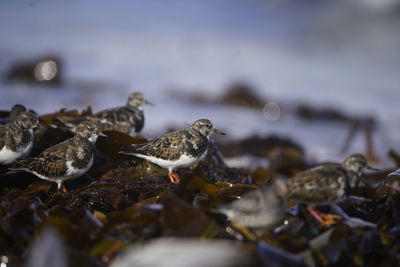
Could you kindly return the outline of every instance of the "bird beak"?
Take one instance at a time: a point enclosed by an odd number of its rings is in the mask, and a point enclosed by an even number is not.
[[[109,137],[107,135],[101,132],[98,132],[98,136],[107,137]]]
[[[395,170],[397,171],[392,172],[387,175],[388,177],[391,176],[400,176],[400,169]]]
[[[148,105],[155,106],[155,104],[151,102],[146,99],[144,103]]]
[[[373,167],[369,165],[368,166],[367,164],[366,169],[374,171],[380,171],[382,170]]]
[[[215,128],[213,129],[213,133],[221,135],[225,135],[227,134]]]

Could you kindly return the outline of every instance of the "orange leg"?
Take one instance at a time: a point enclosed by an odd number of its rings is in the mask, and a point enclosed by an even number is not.
[[[325,226],[329,226],[337,223],[341,218],[340,216],[333,214],[328,214],[322,213],[310,207],[307,207],[307,210],[311,215],[314,218],[318,221],[320,225]]]
[[[172,172],[169,172],[168,175],[169,178],[172,183],[179,183],[180,181],[179,177],[177,176],[178,175]]]
[[[237,229],[248,238],[251,240],[257,240],[257,236],[255,235],[249,230],[245,227],[235,221],[231,221],[232,226],[236,228]]]
[[[60,185],[62,186],[58,189],[65,193],[68,193],[68,191],[64,185]]]

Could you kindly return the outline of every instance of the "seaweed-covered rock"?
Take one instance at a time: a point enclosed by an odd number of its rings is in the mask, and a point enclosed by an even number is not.
[[[296,203],[289,201],[289,210],[272,225],[257,237],[248,226],[239,225],[216,211],[219,207],[225,207],[263,186],[269,192],[274,189],[270,187],[271,181],[282,175],[291,176],[309,166],[303,148],[291,140],[275,136],[259,137],[255,136],[235,141],[227,141],[218,147],[212,143],[205,158],[195,166],[176,170],[182,181],[178,184],[171,184],[165,170],[143,160],[118,153],[121,146],[144,143],[146,139],[110,131],[107,138],[100,137],[97,142],[97,152],[94,165],[85,176],[66,182],[69,193],[60,192],[50,183],[23,172],[11,172],[5,167],[0,169],[0,262],[10,264],[40,265],[44,256],[53,266],[123,266],[137,260],[148,259],[140,253],[149,253],[158,265],[169,259],[176,263],[187,263],[195,257],[216,257],[214,263],[225,259],[228,266],[305,266],[339,265],[366,266],[382,265],[395,266],[400,252],[400,195],[391,180],[386,178],[387,170],[362,176],[361,186],[340,206],[348,215],[374,223],[376,227],[349,226],[344,221],[326,228],[322,227],[310,216],[298,211]],[[48,147],[70,137],[70,133],[53,125],[57,117],[62,114],[79,117],[92,112],[89,108],[81,112],[63,110],[40,117],[41,127],[36,136],[35,146],[32,155],[36,155]],[[225,162],[225,158],[246,155],[262,157],[269,164],[252,170],[230,167]],[[173,255],[153,255],[158,248],[175,253],[173,244],[182,249],[189,245],[187,254],[180,249]],[[199,247],[192,245],[207,241]],[[200,263],[205,264],[204,258]]]

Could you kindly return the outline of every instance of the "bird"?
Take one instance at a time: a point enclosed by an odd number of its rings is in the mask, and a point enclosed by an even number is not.
[[[241,229],[241,226],[248,228],[258,235],[262,234],[266,230],[281,220],[285,215],[287,208],[287,186],[286,181],[282,178],[279,177],[274,179],[270,185],[264,185],[245,194],[238,199],[230,203],[223,205],[211,210],[213,212],[225,214],[228,219],[236,226]]]
[[[118,107],[97,112],[91,116],[75,117],[61,116],[56,119],[56,123],[60,124],[64,127],[73,132],[78,124],[83,121],[88,120],[96,123],[99,130],[102,131],[108,131],[113,130],[129,134],[134,130],[136,134],[140,133],[144,126],[144,113],[142,107],[144,105],[155,105],[144,97],[143,93],[135,92],[130,95],[125,106]]]
[[[332,214],[324,214],[315,210],[311,205],[329,205],[337,203],[345,199],[351,192],[351,190],[357,187],[360,181],[361,174],[365,168],[373,170],[377,170],[367,164],[367,159],[361,154],[358,153],[348,156],[341,164],[333,163],[322,164],[297,174],[293,178],[288,181],[288,198],[296,201],[304,205],[309,205],[307,209],[313,217],[314,217],[323,225],[330,225],[340,218],[339,216]]]
[[[105,135],[98,131],[96,124],[89,121],[86,121],[79,124],[76,128],[74,137],[46,149],[37,156],[19,162],[19,167],[9,169],[13,171],[24,171],[32,173],[41,179],[57,183],[57,189],[67,192],[66,188],[62,184],[64,181],[82,176],[90,169],[94,161],[95,153],[95,144],[98,136],[103,136]]]
[[[179,178],[174,171],[177,168],[190,166],[202,160],[207,153],[210,141],[210,134],[219,134],[224,135],[226,134],[215,128],[210,120],[206,119],[198,119],[188,128],[172,132],[158,138],[153,141],[142,144],[122,147],[120,153],[130,155],[144,159],[159,166],[164,169],[168,170],[168,177],[172,183],[179,183]]]
[[[29,155],[32,149],[34,142],[34,128],[37,128],[39,126],[39,122],[38,117],[34,114],[30,112],[22,112],[19,116],[12,121],[4,125],[0,125],[0,165],[6,165],[14,163],[17,160],[25,157]]]

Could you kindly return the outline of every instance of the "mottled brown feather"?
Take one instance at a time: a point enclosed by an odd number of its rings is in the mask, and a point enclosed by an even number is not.
[[[330,203],[339,201],[343,198],[345,193],[348,188],[348,179],[349,179],[347,171],[339,164],[325,164],[300,173],[291,179],[288,184],[288,189],[289,197],[302,203],[313,204],[319,204]]]
[[[188,155],[193,156],[198,156],[203,154],[207,150],[208,146],[208,139],[196,131],[190,128],[181,130],[169,133],[151,142],[144,144],[135,146],[136,153],[147,155],[158,158],[172,160],[177,160],[181,156],[183,151]]]
[[[94,115],[98,118],[105,119],[117,125],[127,125],[124,127],[129,127],[129,132],[134,128],[136,132],[140,132],[144,125],[144,116],[143,111],[137,108],[133,108],[128,106],[122,106],[124,107],[119,107],[98,112]]]
[[[72,166],[80,169],[85,167],[90,161],[94,154],[95,149],[94,144],[83,138],[74,137],[63,142],[48,148],[38,156],[21,162],[23,169],[35,172],[48,178],[64,176],[67,171],[66,160],[72,160]]]
[[[140,132],[144,125],[144,120],[143,111],[129,107],[119,107],[98,112],[94,116],[76,117],[70,117],[64,116],[57,119],[62,124],[69,129],[72,130],[80,123],[84,121],[90,121],[95,123],[99,131],[109,131],[113,130],[121,132],[128,134],[135,128],[135,132]]]

